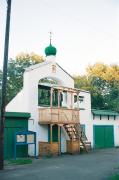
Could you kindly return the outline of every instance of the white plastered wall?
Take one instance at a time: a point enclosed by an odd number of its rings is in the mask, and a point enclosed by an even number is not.
[[[7,106],[6,109],[6,111],[11,111],[12,110],[14,112],[28,112],[25,110],[24,101],[23,103],[24,97],[24,93],[23,89],[14,97],[16,98],[13,98]]]
[[[85,133],[89,142],[91,142],[91,146],[93,146],[93,124],[91,116],[91,97],[90,93],[85,91],[81,91],[79,95],[84,97],[83,102],[79,103],[80,111],[80,123],[83,125],[85,125]]]
[[[37,156],[38,154],[38,142],[41,141],[48,141],[48,130],[47,125],[39,125],[38,123],[39,119],[38,106],[38,86],[39,80],[46,78],[46,77],[51,78],[57,81],[59,85],[73,88],[74,86],[74,81],[55,61],[55,57],[53,56],[49,57],[46,58],[48,59],[44,62],[30,67],[26,70],[24,74],[23,89],[20,94],[17,95],[8,105],[6,109],[8,111],[27,112],[31,113],[31,117],[32,121],[29,121],[28,128],[29,130],[37,132],[37,140],[36,138],[37,144],[36,142],[37,150]],[[64,137],[62,140],[61,145],[62,144],[65,146],[61,149],[63,149],[63,152],[66,148],[66,139],[64,142],[64,139],[65,139],[62,131],[61,136]],[[33,148],[29,148],[29,155],[33,155]],[[56,67],[56,72],[53,72],[52,70],[52,66],[55,65]]]
[[[94,120],[93,121],[93,125],[112,125],[114,128],[114,144],[115,146],[119,146],[119,116],[116,116],[116,117],[115,121],[113,116],[111,117],[109,117],[109,121],[107,116],[101,116],[101,120],[100,121],[100,116],[95,116]],[[93,116],[92,114],[92,118],[93,120]]]

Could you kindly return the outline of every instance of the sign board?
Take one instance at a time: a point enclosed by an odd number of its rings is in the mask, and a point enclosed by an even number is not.
[[[17,135],[16,138],[17,143],[24,142],[25,142],[25,135]]]
[[[27,137],[27,143],[34,143],[34,139],[35,141],[34,137],[35,138],[34,135],[35,134],[28,134]]]
[[[19,145],[25,145],[34,144],[34,155],[36,158],[36,132],[30,131],[19,131],[21,132],[16,132],[14,136],[14,157],[16,160],[16,146]]]

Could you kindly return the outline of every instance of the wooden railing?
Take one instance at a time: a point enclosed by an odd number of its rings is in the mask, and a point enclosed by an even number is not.
[[[57,108],[39,108],[39,123],[42,124],[55,124],[53,123],[60,124],[75,124],[79,123],[79,110],[77,109],[73,109]]]

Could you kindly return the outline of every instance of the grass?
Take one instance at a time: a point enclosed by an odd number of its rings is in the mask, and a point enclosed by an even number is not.
[[[110,176],[110,180],[119,180],[119,174],[116,174],[111,177]]]
[[[16,159],[12,159],[8,160],[8,163],[6,164],[13,165],[19,165],[28,164],[32,164],[32,159],[26,158],[20,158],[18,159],[14,160]]]

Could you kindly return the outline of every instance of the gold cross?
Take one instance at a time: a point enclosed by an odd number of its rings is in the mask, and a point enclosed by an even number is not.
[[[53,35],[52,31],[49,32],[50,36],[50,45],[52,40],[52,35]]]

